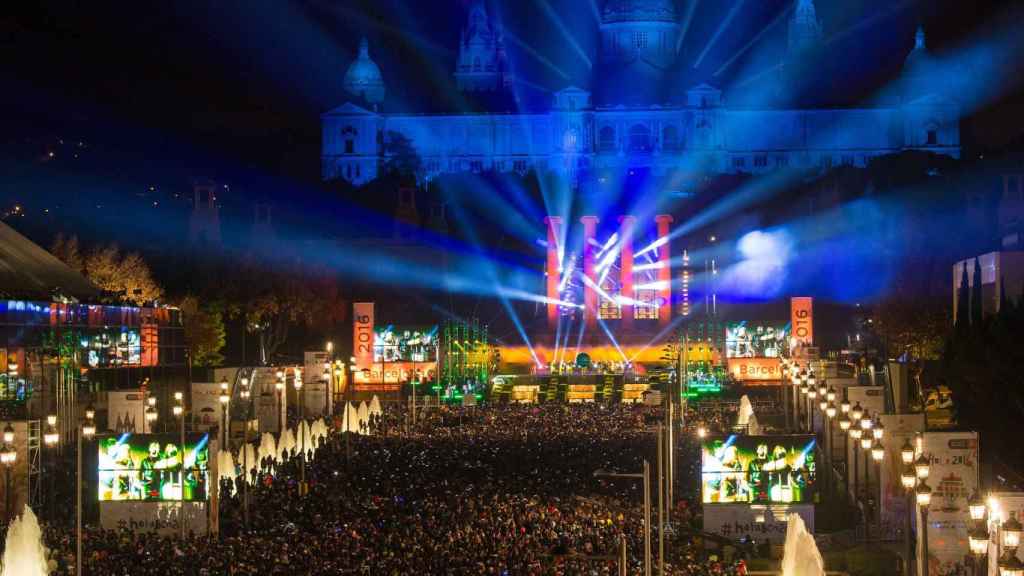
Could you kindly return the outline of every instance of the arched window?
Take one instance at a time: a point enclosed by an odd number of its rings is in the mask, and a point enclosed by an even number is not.
[[[926,144],[930,146],[934,146],[938,144],[937,129],[935,125],[931,125],[927,127],[926,136]]]
[[[481,61],[479,57],[474,58],[473,71],[479,72],[481,69]]]
[[[651,135],[650,130],[646,125],[638,124],[631,127],[629,133],[629,147],[630,151],[639,151],[641,152],[650,151],[651,147]]]
[[[610,126],[604,126],[599,133],[599,148],[603,151],[611,151],[616,149],[616,140],[615,129]]]
[[[673,125],[668,125],[663,130],[662,141],[664,149],[669,150],[676,150],[680,148],[679,136],[677,128]]]
[[[345,126],[342,131],[342,137],[344,141],[344,154],[354,154],[355,139],[357,135],[356,129],[352,126]]]

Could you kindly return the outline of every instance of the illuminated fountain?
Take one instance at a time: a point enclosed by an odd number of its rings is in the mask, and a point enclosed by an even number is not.
[[[278,453],[276,446],[276,441],[272,434],[266,431],[262,436],[260,445],[258,451],[258,458],[261,463],[267,456],[276,462],[279,462]]]
[[[369,408],[366,402],[362,401],[358,408],[358,425],[360,428],[369,427]]]
[[[741,397],[737,420],[737,427],[742,429],[751,435],[760,435],[760,428],[750,401],[746,394]]]
[[[0,576],[45,576],[49,573],[47,561],[47,552],[42,543],[42,536],[40,527],[36,516],[26,504],[22,514],[11,522],[6,537],[2,568],[0,568]]]
[[[800,516],[796,513],[788,515],[788,520],[783,559],[781,567],[782,576],[824,576],[824,562],[813,537],[807,530],[804,522]]]
[[[378,396],[374,395],[371,400],[369,407],[369,413],[372,415],[378,415],[378,416],[382,414],[382,410],[380,402]]]

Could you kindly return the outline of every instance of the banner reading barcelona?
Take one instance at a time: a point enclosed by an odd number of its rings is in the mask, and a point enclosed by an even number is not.
[[[98,439],[98,500],[103,501],[204,501],[208,499],[209,471],[209,435],[186,437],[185,448],[183,455],[178,436],[171,434],[142,434],[125,433]],[[184,479],[182,473],[184,463]]]
[[[813,436],[750,436],[733,434],[725,438],[710,438],[704,441],[702,448],[702,499],[704,503],[737,503],[760,504],[787,503],[812,503],[816,482],[816,465],[815,440]]]

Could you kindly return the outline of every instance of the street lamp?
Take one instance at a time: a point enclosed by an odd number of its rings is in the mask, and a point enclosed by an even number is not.
[[[925,480],[928,478],[930,471],[930,459],[922,453],[914,462],[914,466],[916,474],[919,480]]]
[[[906,466],[911,466],[914,462],[914,455],[915,453],[912,445],[910,444],[909,439],[905,439],[905,441],[901,449],[901,457],[902,463]]]
[[[91,440],[95,434],[96,430],[94,422],[95,411],[91,403],[85,410],[85,421],[77,428],[76,485],[76,574],[83,574],[82,567],[83,560],[82,539],[82,471],[83,437],[87,440]]]
[[[651,571],[652,561],[650,536],[651,516],[650,477],[649,463],[644,459],[642,473],[614,473],[598,470],[593,473],[593,477],[626,478],[633,478],[642,480],[643,484],[644,536],[644,576],[651,576]],[[659,527],[660,531],[664,527]]]
[[[857,402],[850,411],[850,415],[851,419],[855,424],[859,426],[862,417],[864,413],[864,410],[861,406],[859,402]]]
[[[222,421],[222,449],[229,450],[227,425],[228,419],[228,405],[230,400],[228,380],[225,377],[220,384],[220,390],[219,401],[221,405]]]
[[[1016,552],[1019,545],[1022,528],[1022,524],[1018,521],[1014,512],[1010,512],[1009,518],[1003,522],[1001,527],[1002,537],[1002,543],[1004,547],[1004,553],[999,562],[999,570],[1001,576],[1021,576],[1024,572],[1024,565],[1017,557]]]
[[[860,427],[851,426],[849,430],[849,435],[853,442],[853,459],[852,492],[855,504],[859,499],[859,492],[858,488],[859,478],[859,459],[860,441],[864,432]]]
[[[904,466],[900,477],[902,485],[906,493],[906,508],[904,532],[906,551],[905,576],[910,576],[911,572],[912,560],[914,556],[914,543],[911,537],[912,529],[912,516],[914,509],[914,495],[917,482],[917,477],[914,469],[906,459],[905,454],[903,454],[904,460]],[[913,456],[913,450],[911,447],[911,461]]]
[[[180,479],[178,523],[179,533],[179,538],[183,539],[185,534],[185,511],[184,498],[186,473],[185,466],[185,417],[184,396],[182,392],[178,391],[174,396],[176,403],[172,408],[172,413],[179,421],[179,448],[178,453],[180,460]]]
[[[4,515],[5,521],[9,523],[11,518],[11,471],[15,464],[17,459],[17,451],[13,444],[14,436],[14,431],[9,423],[5,426],[3,434],[4,444],[0,453],[0,464],[2,464],[5,470],[5,504]]]
[[[837,395],[834,387],[829,386],[826,393],[826,397],[829,402],[835,402]]]
[[[43,436],[44,444],[47,450],[44,452],[50,452],[56,446],[59,441],[59,435],[56,428],[57,420],[56,415],[47,415],[47,427]],[[49,505],[49,509],[50,517],[53,518],[55,514],[54,509],[55,498],[54,497],[55,486],[53,470],[51,469],[48,474],[50,481],[50,488],[48,492],[47,498]]]
[[[279,439],[281,434],[283,434],[284,425],[281,412],[282,412],[282,395],[285,389],[285,374],[283,370],[279,369],[276,373],[277,380],[275,383],[275,388],[277,395],[277,403],[278,427]]]
[[[968,508],[974,526],[968,532],[968,538],[969,548],[972,555],[974,568],[973,573],[977,576],[981,574],[983,568],[987,563],[982,559],[987,555],[989,540],[988,528],[985,519],[987,508],[985,501],[980,496],[976,489],[968,500]]]
[[[302,444],[300,447],[300,493],[304,493],[305,485],[305,475],[306,451],[308,448],[308,434],[304,434],[302,424],[304,420],[304,392],[301,368],[295,368],[293,384],[296,393],[299,411],[299,423],[296,430],[302,435]]]
[[[922,534],[922,572],[923,576],[928,576],[929,571],[928,532],[928,510],[930,503],[932,490],[924,480],[921,480],[916,491],[916,501],[921,513],[922,520],[921,524]]]

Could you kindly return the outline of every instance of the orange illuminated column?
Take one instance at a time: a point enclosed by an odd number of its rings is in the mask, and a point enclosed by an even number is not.
[[[636,218],[630,214],[619,217],[620,225],[621,250],[620,255],[620,294],[624,301],[622,305],[622,314],[621,327],[626,328],[632,327],[634,316],[634,307],[632,303],[635,297],[633,271],[633,237]]]
[[[557,328],[558,314],[558,305],[553,302],[560,300],[559,295],[560,272],[559,267],[560,261],[558,249],[562,219],[556,216],[545,217],[545,223],[547,227],[547,252],[546,275],[546,294],[548,299],[547,310],[548,326],[553,329]]]
[[[670,257],[669,226],[674,221],[671,215],[662,214],[655,217],[659,245],[658,252],[658,260],[659,264],[658,273],[659,324],[666,325],[671,321],[671,266]]]
[[[584,283],[584,316],[587,327],[595,327],[597,315],[597,292],[593,289],[597,282],[594,258],[594,240],[596,233],[596,227],[599,220],[597,216],[582,216],[581,221],[584,227],[583,236],[584,270],[584,274],[589,281]]]

